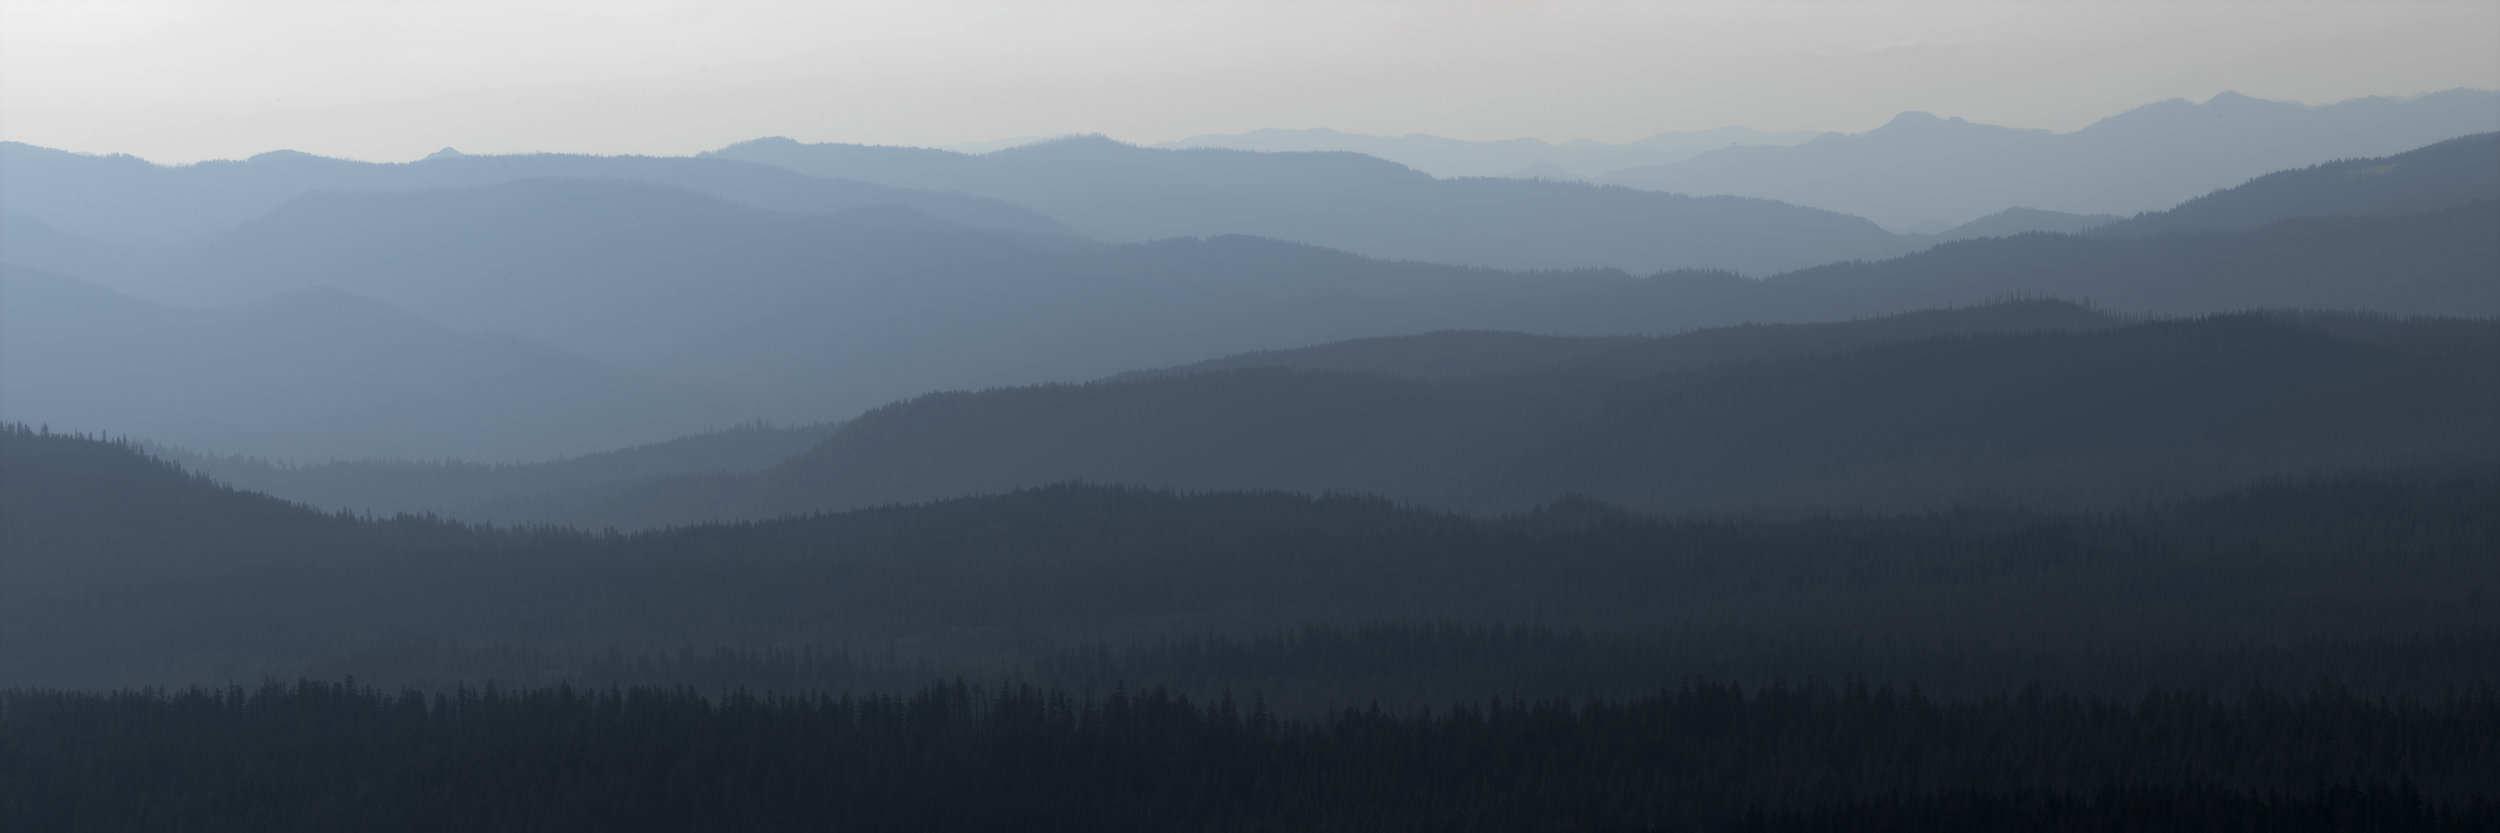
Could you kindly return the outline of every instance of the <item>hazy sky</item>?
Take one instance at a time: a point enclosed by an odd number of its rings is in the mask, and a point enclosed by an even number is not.
[[[1725,126],[1862,130],[1910,108],[2017,126],[2068,129],[2161,98],[2203,99],[2220,90],[2313,103],[2500,83],[2500,2],[1842,2],[1533,2],[1529,0],[1010,0],[583,2],[579,0],[0,0],[0,139],[180,162],[288,148],[364,159],[407,160],[448,145],[472,152],[685,153],[770,134],[810,140],[939,145],[1022,135],[1098,132],[1138,143],[1253,128],[1326,126],[1366,133],[1426,132],[1468,138],[1629,139],[1660,131]]]

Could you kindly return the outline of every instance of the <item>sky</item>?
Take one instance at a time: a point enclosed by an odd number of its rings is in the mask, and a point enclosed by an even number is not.
[[[1659,132],[1724,126],[1859,131],[1911,109],[2002,125],[2067,130],[2147,102],[2231,92],[2318,104],[2358,97],[2500,86],[2500,1],[2302,2],[2000,0],[1996,2],[1594,2],[1494,0],[866,0],[861,2],[490,0],[0,0],[0,139],[178,163],[288,149],[368,160],[407,160],[450,146],[466,152],[690,153],[756,137],[940,146],[1019,136],[1096,133],[1141,143],[1267,127],[1328,127],[1362,133],[1623,141]]]

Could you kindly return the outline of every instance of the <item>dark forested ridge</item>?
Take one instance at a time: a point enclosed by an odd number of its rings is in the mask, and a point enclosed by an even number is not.
[[[2114,514],[1974,513],[1780,522],[1662,521],[1575,499],[1511,517],[1477,519],[1399,507],[1377,499],[1245,493],[1193,495],[1102,487],[1060,487],[920,506],[622,536],[551,530],[487,530],[410,517],[384,521],[327,515],[191,477],[130,447],[12,428],[0,477],[10,580],[0,593],[0,654],[9,684],[81,685],[251,678],[419,641],[637,652],[846,643],[889,646],[945,662],[1004,662],[1038,649],[1172,633],[1255,633],[1315,623],[1494,622],[1632,634],[1691,655],[1706,646],[1797,645],[1818,672],[1869,664],[1877,654],[2112,653],[2319,639],[2406,638],[2500,628],[2489,597],[2500,571],[2500,475],[2489,469],[2295,482],[2172,506]]]
[[[1513,511],[1574,492],[1648,511],[1691,514],[1922,510],[1963,506],[2104,506],[2223,489],[2255,479],[2322,469],[2495,459],[2500,410],[2500,328],[2485,320],[2286,314],[2129,323],[2062,302],[2030,301],[1835,324],[1745,327],[1650,339],[1562,339],[1465,332],[1271,352],[1103,382],[930,395],[872,411],[793,460],[753,474],[664,480],[553,510],[544,520],[619,526],[778,515],[997,492],[1072,480],[1200,490],[1272,489],[1374,493],[1447,509]]]
[[[907,696],[701,696],[687,690],[467,689],[428,695],[325,684],[114,694],[0,692],[0,821],[22,829],[478,830],[1413,830],[1985,830],[2172,831],[2483,830],[2500,821],[2489,787],[2500,775],[2500,694],[2481,686],[2426,703],[2372,701],[2329,689],[2306,694],[2162,695],[2114,702],[2040,693],[1959,703],[1856,679],[1843,687],[1743,687],[1697,681],[1622,702],[1490,701],[1407,715],[1353,708],[1315,720],[1280,720],[1255,701],[1196,701],[1155,688],[1078,694],[1025,687],[935,686]]]

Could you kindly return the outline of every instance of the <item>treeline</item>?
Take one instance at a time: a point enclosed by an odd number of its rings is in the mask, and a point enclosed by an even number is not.
[[[2370,700],[2332,689],[2223,698],[2159,694],[2119,701],[2038,692],[1958,702],[1855,678],[1837,686],[1745,686],[1693,681],[1633,699],[1579,703],[1499,699],[1404,716],[1363,706],[1307,721],[1280,718],[1255,699],[1198,700],[1156,689],[1077,693],[1031,687],[936,685],[907,695],[700,695],[684,689],[463,689],[431,695],[320,682],[218,690],[0,693],[0,826],[18,830],[1088,830],[2146,830],[2475,830],[2500,822],[2500,692],[2484,686],[2428,702]]]
[[[2368,697],[2437,699],[2461,687],[2500,684],[2500,632],[2482,631],[2396,638],[2311,640],[2292,644],[2062,654],[2049,652],[1941,650],[1743,638],[1708,643],[1624,633],[1452,621],[1304,627],[1259,634],[1164,634],[991,655],[963,655],[918,640],[636,652],[432,640],[391,645],[300,667],[308,675],[438,691],[493,682],[504,686],[687,687],[706,692],[908,691],[956,678],[1001,680],[1078,691],[1151,686],[1209,701],[1227,692],[1256,693],[1281,715],[1310,715],[1365,702],[1401,713],[1490,698],[1578,699],[1634,697],[1696,677],[1740,683],[1836,683],[1849,675],[1915,681],[1930,694],[1961,698],[1994,696],[2033,687],[2080,695],[2127,698],[2161,690],[2237,694],[2259,689],[2296,690],[2328,682]]]

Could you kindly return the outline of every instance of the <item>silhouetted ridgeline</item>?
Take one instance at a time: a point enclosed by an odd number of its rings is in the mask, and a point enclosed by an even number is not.
[[[2499,459],[2500,325],[2488,320],[2393,319],[2327,314],[2248,315],[2128,324],[2058,302],[2024,302],[1841,324],[1732,328],[1658,339],[1574,340],[1460,332],[1239,356],[1163,375],[922,397],[869,412],[806,453],[760,473],[659,480],[537,518],[615,527],[778,515],[998,492],[1072,480],[1194,490],[1271,489],[1373,493],[1447,509],[1515,511],[1573,492],[1650,511],[1687,515],[1927,510],[1960,506],[2106,506],[2224,489],[2259,478],[2325,469]]]
[[[2143,237],[2157,234],[2246,230],[2301,217],[2384,215],[2416,213],[2500,198],[2500,133],[2481,133],[2381,158],[2350,159],[2268,174],[2238,186],[2190,199],[2166,211],[2152,212],[2092,229],[2095,236]]]
[[[1959,653],[2121,654],[2324,639],[2405,638],[2500,628],[2490,594],[2500,581],[2500,473],[2485,466],[2445,474],[2313,480],[2146,511],[2103,515],[1976,513],[1773,523],[1666,522],[1575,499],[1517,516],[1481,520],[1403,508],[1376,499],[1255,494],[1178,495],[1133,489],[1058,487],[989,498],[627,536],[477,529],[411,517],[379,522],[319,513],[188,476],[129,447],[13,428],[0,436],[0,529],[11,579],[0,591],[0,684],[100,685],[246,679],[413,642],[446,640],[594,652],[886,643],[942,661],[1004,660],[1096,641],[1192,633],[1252,634],[1316,624],[1489,622],[1641,635],[1663,649],[1699,654],[1701,645],[1797,645],[1814,658]]]
[[[1262,153],[1215,149],[1150,149],[1092,136],[1057,139],[976,156],[935,150],[838,144],[804,144],[781,138],[755,140],[712,151],[704,156],[771,164],[819,176],[989,196],[1036,209],[1100,239],[1128,242],[1165,238],[1244,234],[1330,247],[1371,257],[1526,270],[1607,267],[1638,273],[1687,268],[1730,270],[1759,275],[1842,259],[1889,256],[1910,250],[1921,241],[1890,233],[1861,218],[1763,200],[1719,197],[1701,198],[1571,182],[1504,179],[1441,179],[1386,161],[1350,153]]]
[[[132,156],[84,154],[0,141],[0,174],[10,185],[0,196],[0,206],[71,235],[127,246],[157,246],[188,241],[233,228],[307,194],[319,192],[398,192],[482,186],[538,178],[607,179],[675,186],[759,209],[817,214],[873,205],[900,205],[963,225],[1044,234],[1068,234],[1061,224],[1016,206],[958,193],[936,193],[800,175],[776,167],[716,159],[548,154],[485,156],[441,153],[413,163],[371,163],[278,150],[243,160],[219,160],[176,166],[154,164]]]
[[[1958,703],[1856,680],[1841,688],[1688,684],[1632,700],[1578,704],[1498,700],[1403,716],[1353,708],[1313,721],[1280,721],[1253,700],[1196,701],[1154,689],[1076,694],[1023,687],[935,686],[909,696],[700,696],[686,690],[466,689],[429,696],[319,683],[163,693],[0,692],[0,820],[15,829],[160,830],[172,826],[266,830],[731,830],[1089,831],[1210,830],[2052,830],[2129,831],[2486,830],[2500,819],[2488,788],[2500,778],[2500,694],[2485,686],[2427,703],[2389,704],[2329,690],[2294,696],[2260,692],[2229,698],[2165,695],[2115,702],[2041,694]]]
[[[1344,151],[1373,156],[1440,177],[1592,178],[1618,169],[1675,162],[1722,146],[1795,145],[1819,135],[1812,131],[1767,132],[1741,127],[1727,127],[1688,132],[1670,131],[1618,144],[1582,139],[1556,144],[1526,138],[1492,141],[1471,141],[1421,134],[1386,136],[1355,134],[1324,128],[1302,129],[1261,129],[1235,134],[1202,135],[1158,144],[1157,148],[1222,148],[1268,152]]]
[[[2067,133],[2007,128],[1912,111],[1863,134],[1827,134],[1791,147],[1738,147],[1712,151],[1683,162],[1615,172],[1601,181],[1688,194],[1731,194],[1772,199],[1855,214],[1898,229],[1927,220],[1955,224],[2015,206],[2084,214],[2131,214],[2172,204],[2278,170],[2353,158],[2382,156],[2469,134],[2500,130],[2500,91],[2460,89],[2401,99],[2370,97],[2317,108],[2224,92],[2201,104],[2176,99],[2139,107]]]

